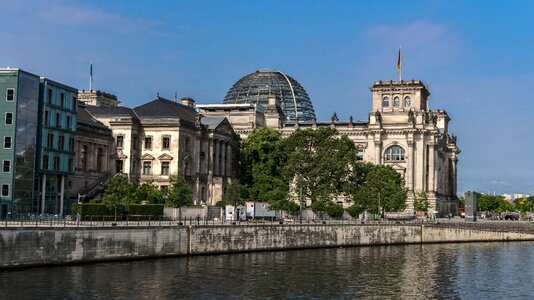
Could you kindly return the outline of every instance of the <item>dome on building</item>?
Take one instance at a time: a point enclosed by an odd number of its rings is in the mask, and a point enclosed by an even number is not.
[[[298,114],[298,122],[312,121],[316,118],[313,106],[309,97],[305,90],[296,80],[289,76],[278,70],[264,70],[262,69],[245,76],[236,82],[229,90],[224,100],[224,104],[259,103],[265,106],[268,104],[268,97],[275,94],[280,100],[280,105],[287,121],[295,122],[295,110]]]

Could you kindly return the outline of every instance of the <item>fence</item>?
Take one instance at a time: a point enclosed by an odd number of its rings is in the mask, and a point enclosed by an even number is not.
[[[152,227],[187,226],[215,226],[226,225],[231,226],[235,225],[242,226],[252,225],[259,226],[263,225],[267,226],[280,225],[330,225],[365,226],[373,225],[386,226],[421,226],[475,230],[498,232],[534,233],[534,222],[524,221],[490,221],[472,222],[461,219],[447,219],[427,220],[423,219],[405,220],[400,221],[396,220],[362,220],[351,218],[330,219],[308,218],[302,218],[279,220],[257,220],[251,219],[244,221],[221,220],[210,218],[188,217],[173,219],[162,217],[156,218],[150,217],[146,220],[142,220],[134,216],[130,216],[125,220],[115,221],[115,216],[94,216],[85,221],[78,222],[74,220],[53,218],[42,218],[38,217],[15,220],[3,220],[0,224],[1,227],[20,227],[63,228],[108,227],[131,227],[148,226]]]

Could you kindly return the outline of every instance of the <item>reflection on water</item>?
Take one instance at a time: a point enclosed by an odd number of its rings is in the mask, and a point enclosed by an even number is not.
[[[62,299],[93,299],[97,298],[148,299],[280,299],[288,298],[314,299],[474,299],[531,298],[534,294],[530,292],[534,276],[534,243],[478,243],[474,244],[452,244],[367,247],[303,250],[175,258],[115,263],[30,269],[0,272],[0,298],[37,299],[47,298]]]

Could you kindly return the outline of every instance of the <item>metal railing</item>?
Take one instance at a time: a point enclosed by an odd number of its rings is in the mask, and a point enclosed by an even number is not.
[[[211,226],[273,226],[277,225],[294,226],[323,226],[327,225],[344,226],[421,226],[470,230],[498,232],[509,232],[534,234],[534,222],[528,221],[492,221],[472,222],[461,219],[443,219],[431,220],[427,219],[405,220],[362,220],[350,218],[342,219],[299,218],[278,220],[279,219],[267,219],[229,220],[214,218],[185,217],[174,219],[163,216],[156,217],[150,216],[127,216],[122,221],[120,216],[98,216],[86,216],[85,220],[78,221],[68,218],[51,218],[35,217],[6,220],[0,220],[0,228],[67,228],[132,227],[148,227]]]

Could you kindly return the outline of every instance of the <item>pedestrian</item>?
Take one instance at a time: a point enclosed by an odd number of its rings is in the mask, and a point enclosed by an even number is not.
[[[77,212],[76,217],[76,225],[79,226],[81,222],[81,216],[79,212]]]

